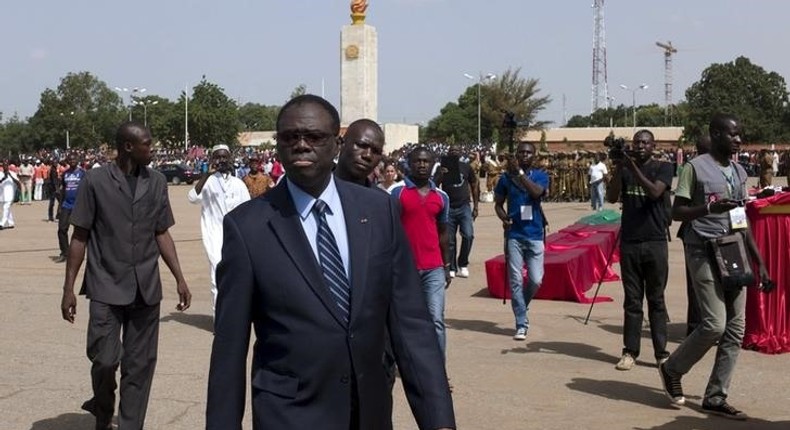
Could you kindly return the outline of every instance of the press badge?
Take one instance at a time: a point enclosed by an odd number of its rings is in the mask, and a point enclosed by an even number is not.
[[[530,205],[521,205],[520,210],[521,220],[524,221],[532,221],[533,219],[533,213],[532,206]]]
[[[747,216],[744,207],[737,207],[729,211],[731,230],[737,230],[744,229],[748,228]]]

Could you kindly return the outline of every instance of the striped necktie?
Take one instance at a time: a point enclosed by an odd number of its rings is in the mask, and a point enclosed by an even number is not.
[[[321,200],[316,200],[312,210],[315,214],[318,228],[317,235],[317,246],[320,264],[325,282],[342,315],[346,325],[349,321],[350,307],[350,287],[349,283],[335,238],[327,222],[325,213],[329,209],[326,203]]]

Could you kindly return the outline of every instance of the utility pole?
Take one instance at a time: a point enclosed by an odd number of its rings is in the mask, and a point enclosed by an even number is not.
[[[665,125],[672,126],[672,87],[673,83],[672,70],[672,57],[674,53],[677,53],[677,49],[672,45],[671,41],[666,42],[668,43],[656,42],[656,45],[664,50],[665,74]]]

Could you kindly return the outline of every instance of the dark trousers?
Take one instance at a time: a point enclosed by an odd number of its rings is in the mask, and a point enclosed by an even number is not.
[[[670,355],[666,350],[667,336],[667,321],[668,317],[664,297],[668,274],[668,247],[666,241],[651,241],[635,243],[623,242],[621,246],[621,272],[624,291],[624,324],[623,331],[624,353],[628,352],[635,357],[639,357],[643,316],[643,300],[647,297],[648,316],[655,357],[659,359]]]
[[[68,237],[69,222],[71,211],[71,209],[61,208],[60,215],[58,222],[58,227],[57,234],[60,250],[60,254],[65,257],[67,254],[69,244]]]
[[[459,267],[468,267],[471,250],[474,237],[472,213],[469,203],[457,208],[450,208],[449,213],[448,232],[449,230],[449,246],[452,257],[451,266],[451,271],[457,271]],[[460,228],[461,241],[460,252],[457,247],[456,235]]]
[[[56,201],[57,200],[55,195],[54,192],[49,195],[48,200],[49,198],[48,211],[47,213],[48,217],[48,221],[54,221],[55,219],[55,212],[54,212]]]
[[[133,304],[124,306],[109,305],[95,301],[90,301],[89,316],[87,354],[92,363],[91,374],[93,391],[94,412],[97,422],[97,428],[109,424],[114,413],[116,381],[116,372],[119,366],[121,370],[120,387],[120,401],[118,418],[119,428],[125,430],[142,430],[146,414],[149,395],[157,358],[160,305],[147,306],[139,297]]]

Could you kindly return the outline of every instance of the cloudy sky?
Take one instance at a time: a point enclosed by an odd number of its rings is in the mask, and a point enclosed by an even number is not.
[[[145,87],[151,93],[174,99],[187,84],[195,84],[203,76],[225,88],[227,95],[243,103],[282,104],[296,85],[304,83],[310,92],[320,94],[323,79],[327,99],[339,104],[340,27],[350,22],[348,0],[139,0],[131,2],[88,0],[2,0],[0,11],[0,38],[3,42],[3,57],[0,63],[0,110],[6,118],[15,112],[24,117],[34,114],[42,90],[55,87],[67,72],[89,71],[113,87]],[[368,23],[377,27],[379,38],[379,121],[416,123],[429,120],[472,83],[463,74],[499,73],[509,68],[521,68],[522,76],[539,78],[542,92],[553,100],[540,119],[562,123],[564,94],[567,116],[590,113],[593,0],[477,0],[369,0]],[[631,94],[618,86],[648,84],[649,90],[637,93],[637,103],[663,102],[664,56],[654,42],[671,40],[678,49],[674,63],[674,100],[682,99],[686,88],[700,77],[702,70],[713,62],[728,62],[743,54],[767,69],[790,78],[790,56],[786,55],[790,34],[788,2],[773,1],[607,0],[605,10],[610,94],[619,102],[631,103]]]

